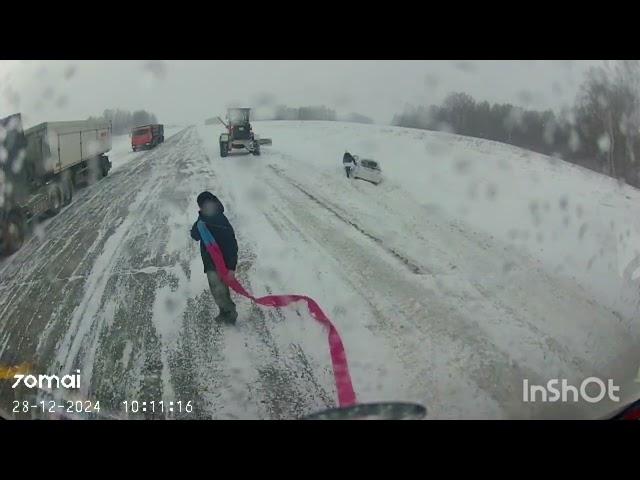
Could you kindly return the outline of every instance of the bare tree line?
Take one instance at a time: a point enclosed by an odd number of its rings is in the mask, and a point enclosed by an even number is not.
[[[294,108],[288,107],[284,105],[280,105],[275,108],[274,115],[270,118],[273,120],[318,120],[335,121],[337,117],[335,111],[324,106],[306,106]]]
[[[374,123],[372,119],[366,116],[353,112],[343,116],[337,114],[336,111],[323,105],[321,106],[312,106],[290,107],[284,105],[280,105],[275,108],[273,114],[265,116],[262,120],[298,120],[302,121],[309,120],[336,121],[344,120],[348,122],[370,124]]]
[[[393,116],[392,125],[449,132],[503,142],[561,158],[619,179],[635,186],[640,186],[640,170],[637,160],[640,153],[640,62],[635,60],[617,61],[610,66],[592,68],[587,72],[573,106],[560,112],[527,110],[513,105],[484,102],[477,102],[467,93],[451,93],[440,106],[406,106],[403,113]]]
[[[138,110],[131,112],[127,110],[117,109],[105,109],[101,117],[96,118],[102,120],[110,121],[112,125],[112,131],[113,135],[117,135],[128,134],[131,130],[131,129],[142,125],[159,123],[158,122],[156,115],[144,110]],[[96,120],[95,117],[90,117],[89,120]]]

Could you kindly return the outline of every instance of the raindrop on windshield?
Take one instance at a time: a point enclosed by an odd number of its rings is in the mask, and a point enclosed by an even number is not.
[[[163,80],[166,78],[168,69],[165,61],[157,60],[152,61],[147,61],[143,66],[144,70],[150,73],[155,79],[159,80]]]
[[[64,71],[64,76],[65,80],[69,80],[75,76],[77,70],[77,66],[72,64],[67,66]]]

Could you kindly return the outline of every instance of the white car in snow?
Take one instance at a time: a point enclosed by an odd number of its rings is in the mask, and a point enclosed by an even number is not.
[[[355,179],[358,178],[368,181],[377,185],[382,181],[381,169],[377,161],[369,159],[364,159],[360,160],[357,156],[355,157],[356,163],[350,176]]]

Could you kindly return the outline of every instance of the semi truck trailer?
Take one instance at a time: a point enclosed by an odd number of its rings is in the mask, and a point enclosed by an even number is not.
[[[102,121],[79,121],[45,122],[23,131],[21,114],[15,114],[0,120],[0,256],[11,254],[22,246],[30,226],[42,218],[56,215],[65,206],[71,203],[75,187],[93,183],[106,176],[111,168],[111,163],[106,154],[112,147],[111,123]]]

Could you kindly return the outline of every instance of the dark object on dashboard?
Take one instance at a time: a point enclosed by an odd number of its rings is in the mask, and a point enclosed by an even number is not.
[[[427,413],[427,409],[423,406],[415,403],[397,402],[383,402],[379,403],[358,404],[342,408],[333,408],[302,417],[302,420],[418,420],[424,418]]]

